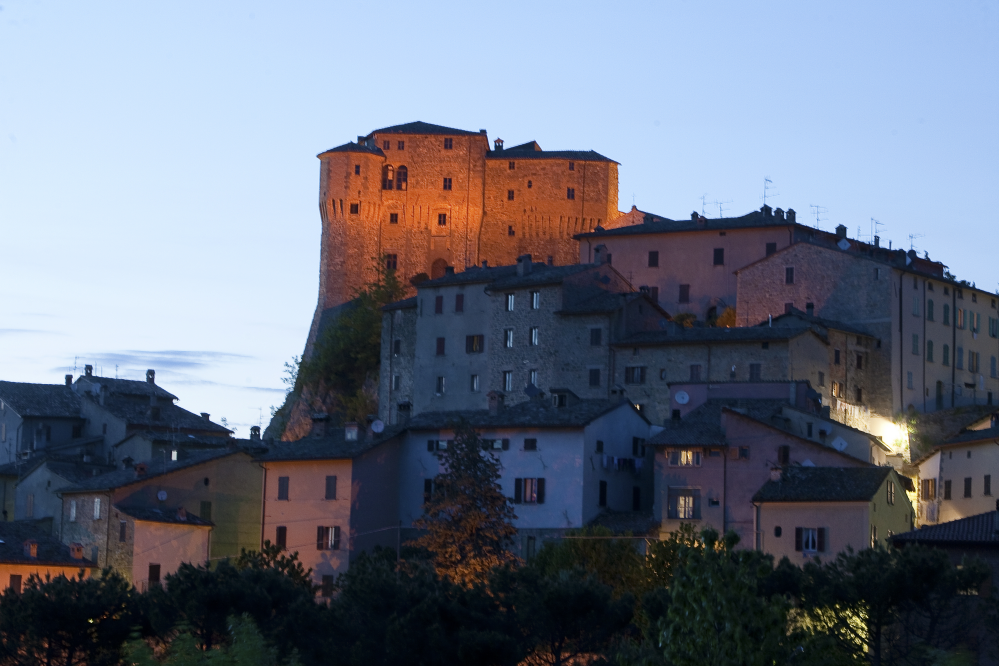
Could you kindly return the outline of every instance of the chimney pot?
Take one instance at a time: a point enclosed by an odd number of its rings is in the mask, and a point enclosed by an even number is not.
[[[773,468],[770,472],[770,480],[776,482],[781,480],[782,472],[781,468]]]
[[[148,473],[148,464],[140,462],[136,464],[134,468],[137,478],[145,477]]]
[[[879,236],[874,236],[874,247],[879,249],[880,245],[880,240]]]
[[[847,232],[847,227],[841,224],[836,227],[836,237],[842,239],[846,238]]]
[[[454,275],[455,271],[454,267],[452,266],[446,266],[445,269],[445,275]]]
[[[328,427],[329,415],[324,412],[318,412],[311,415],[312,424],[311,435],[317,437],[326,436]]]
[[[517,257],[517,272],[518,276],[523,276],[531,273],[532,267],[532,254],[525,254]]]
[[[772,217],[772,208],[768,205],[764,204],[760,209],[766,219]]]
[[[183,521],[187,521],[187,513],[185,508],[179,507],[176,514],[178,520]]]
[[[83,559],[83,547],[82,543],[76,542],[70,544],[70,555],[72,559],[76,559],[78,560]]]
[[[487,135],[487,130],[485,129],[480,129],[479,132],[482,135]]]
[[[200,415],[204,421],[210,421],[210,414],[205,412],[201,412]]]
[[[89,364],[88,364],[86,365],[85,366],[85,376],[90,377],[93,375],[93,366]]]
[[[494,140],[494,147],[496,152],[502,151],[504,143],[502,139],[498,138]]]
[[[600,244],[594,248],[594,253],[593,257],[594,261],[594,264],[599,265],[606,263],[606,259],[607,249],[604,244]]]
[[[496,391],[492,391],[487,395],[488,401],[488,407],[490,415],[495,415],[501,411],[504,406],[505,396],[503,393]]]
[[[488,268],[488,262],[487,260],[483,260],[482,263],[482,268]]]
[[[781,220],[785,219],[784,216],[784,210],[778,207],[774,210],[774,214],[776,218]]]
[[[796,212],[792,209],[788,209],[786,212],[787,221],[791,223],[796,223]]]
[[[260,441],[261,437],[261,430],[259,426],[251,426],[250,431],[250,441]]]
[[[72,385],[73,374],[68,374],[66,375],[65,376],[65,384],[68,386]]]
[[[363,136],[359,136],[358,135],[357,140],[358,145],[364,145],[365,143],[365,137]]]
[[[155,369],[148,369],[146,373],[146,381],[151,384],[155,384]]]

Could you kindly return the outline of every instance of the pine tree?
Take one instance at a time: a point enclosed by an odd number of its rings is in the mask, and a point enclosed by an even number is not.
[[[510,499],[503,494],[498,482],[500,465],[478,434],[464,421],[455,426],[455,440],[437,454],[444,471],[435,477],[433,490],[424,508],[424,515],[413,524],[427,532],[412,544],[429,551],[437,574],[465,587],[484,582],[494,567],[517,559],[508,550],[517,531],[511,523],[516,518]]]

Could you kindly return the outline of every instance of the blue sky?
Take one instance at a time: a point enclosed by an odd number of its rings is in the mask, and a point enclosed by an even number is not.
[[[845,223],[851,236],[870,234],[872,217],[880,221],[882,242],[916,248],[990,291],[999,287],[996,185],[999,180],[999,2],[934,3],[540,2],[460,3],[61,2],[0,0],[0,378],[17,381],[60,382],[64,374],[91,362],[106,375],[141,378],[147,366],[190,410],[227,418],[241,436],[283,398],[282,363],[301,351],[316,302],[319,252],[318,152],[383,126],[418,120],[473,130],[483,128],[512,145],[534,139],[547,149],[593,149],[621,162],[620,205],[680,218],[720,200],[726,216],[760,208],[764,176],[774,181],[772,205],[795,209],[806,222],[813,204],[823,206],[822,229]]]

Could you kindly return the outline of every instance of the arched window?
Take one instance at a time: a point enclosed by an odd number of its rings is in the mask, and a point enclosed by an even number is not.
[[[930,298],[927,302],[926,311],[926,318],[930,321],[934,321],[934,301]]]
[[[394,181],[395,171],[391,165],[385,165],[383,168],[383,182],[382,184],[383,190],[392,190]]]
[[[402,191],[407,190],[408,170],[406,166],[400,166],[396,171],[396,189]]]

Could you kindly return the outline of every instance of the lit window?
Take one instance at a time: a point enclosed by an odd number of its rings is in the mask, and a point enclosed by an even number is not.
[[[530,346],[539,346],[539,327],[530,327]]]
[[[531,295],[531,309],[535,310],[539,309],[540,305],[540,292],[536,291],[532,291],[530,295]]]
[[[504,329],[504,348],[513,348],[513,337],[514,329]]]
[[[512,293],[507,293],[506,296],[506,311],[510,312],[514,311],[514,306],[515,298],[514,300],[515,295]]]
[[[513,390],[513,375],[512,371],[503,371],[503,384],[504,390],[508,392]]]

